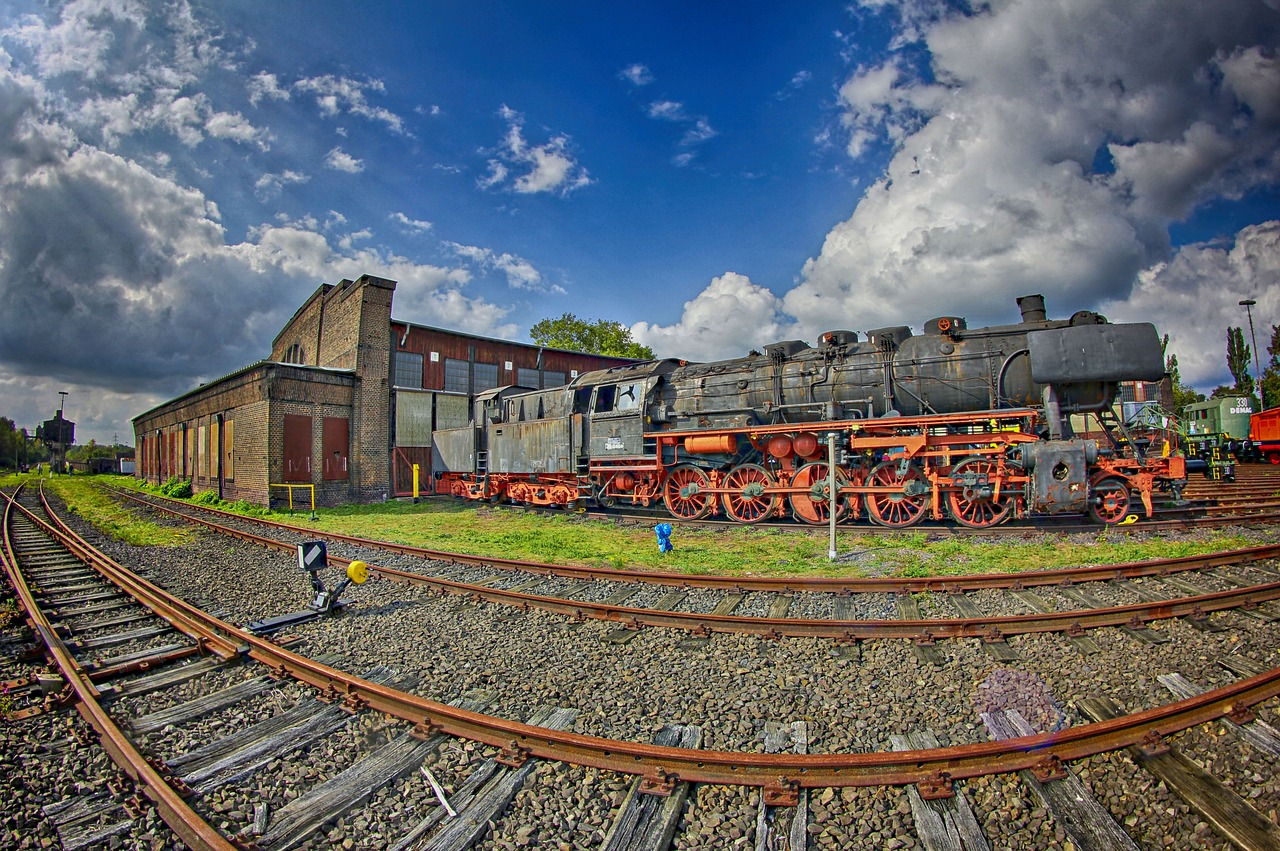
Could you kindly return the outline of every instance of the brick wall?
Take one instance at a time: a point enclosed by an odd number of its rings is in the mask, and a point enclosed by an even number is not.
[[[325,294],[334,288],[331,284],[322,284],[293,316],[273,341],[270,361],[284,362],[290,349],[296,345],[302,349],[303,357],[301,362],[310,365],[320,365],[318,360]]]
[[[355,501],[365,502],[385,499],[392,495],[391,470],[391,392],[390,381],[392,341],[391,308],[395,282],[363,275],[356,283],[363,284],[360,292],[359,321],[354,340],[356,380],[352,405],[353,412],[351,426],[352,488]]]

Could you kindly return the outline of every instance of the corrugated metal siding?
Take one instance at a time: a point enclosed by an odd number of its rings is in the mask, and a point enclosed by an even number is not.
[[[395,395],[395,446],[400,447],[431,447],[431,441],[433,402],[436,394],[429,392],[416,392],[397,391]]]
[[[448,429],[466,426],[470,421],[470,405],[468,397],[439,394],[436,397],[436,429]]]
[[[572,455],[569,423],[565,419],[503,424],[490,431],[489,466],[490,471],[505,473],[536,473],[573,472],[574,468]]]

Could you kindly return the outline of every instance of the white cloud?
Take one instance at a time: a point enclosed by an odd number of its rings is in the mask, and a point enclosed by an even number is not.
[[[425,232],[433,229],[433,223],[428,221],[411,219],[402,212],[395,212],[388,217],[409,230],[417,232]]]
[[[650,70],[646,65],[639,63],[635,63],[624,68],[619,74],[621,78],[638,87],[648,85],[654,81],[654,76]]]
[[[1168,255],[1170,225],[1209,199],[1234,197],[1280,179],[1280,136],[1275,125],[1275,14],[1247,0],[1206,4],[1193,0],[1072,0],[1048,5],[1028,0],[1007,0],[966,15],[929,2],[898,7],[905,20],[903,52],[854,71],[840,91],[849,155],[857,157],[880,139],[894,150],[886,175],[867,189],[850,217],[828,232],[820,254],[805,264],[799,285],[785,296],[785,308],[811,336],[842,315],[866,327],[893,322],[918,323],[944,311],[979,320],[1007,320],[1013,297],[1028,291],[1043,291],[1057,309],[1069,312],[1128,294],[1140,272]],[[920,79],[906,49],[928,48],[934,80]]]
[[[1264,364],[1272,325],[1280,319],[1280,220],[1241,229],[1230,244],[1206,244],[1183,246],[1171,260],[1143,271],[1129,297],[1102,303],[1101,310],[1113,321],[1153,321],[1161,332],[1170,335],[1169,351],[1177,355],[1183,382],[1207,392],[1219,385],[1234,383],[1226,366],[1226,331],[1229,326],[1243,327],[1246,342],[1251,345],[1246,309],[1238,304],[1241,300],[1253,299],[1258,303],[1252,309],[1260,356]]]
[[[277,75],[267,72],[261,72],[249,78],[247,85],[250,103],[256,107],[264,97],[273,100],[290,100],[290,94],[288,90],[280,86]]]
[[[401,118],[385,108],[370,106],[367,96],[369,92],[383,93],[386,86],[379,80],[358,80],[330,75],[299,79],[293,86],[296,91],[312,94],[323,115],[335,116],[344,112],[384,124],[396,133],[404,133],[403,124]]]
[[[278,196],[285,185],[309,182],[310,177],[302,173],[287,169],[277,174],[263,174],[255,183],[255,193],[259,199],[265,201]]]
[[[688,120],[684,112],[683,104],[674,101],[665,100],[652,102],[648,107],[647,112],[650,118],[673,121],[684,121]]]
[[[470,261],[483,271],[497,270],[505,275],[511,288],[551,294],[565,294],[565,290],[557,285],[547,283],[540,272],[526,259],[504,252],[500,253],[486,248],[471,246],[451,242],[444,244],[456,254]]]
[[[775,98],[779,100],[786,100],[805,87],[812,81],[813,75],[811,71],[805,70],[800,70],[794,74],[785,87],[775,93]]]
[[[1280,57],[1276,56],[1273,48],[1269,57],[1259,45],[1246,48],[1237,48],[1228,55],[1220,56],[1216,63],[1222,71],[1224,82],[1242,104],[1249,108],[1259,122],[1273,126],[1280,121]]]
[[[329,151],[325,158],[325,165],[332,169],[354,174],[362,172],[364,168],[363,161],[348,154],[339,147],[335,147]]]
[[[779,320],[780,300],[767,289],[751,282],[746,276],[731,271],[713,280],[699,295],[685,303],[681,319],[668,327],[641,321],[630,327],[633,339],[652,348],[659,357],[677,357],[700,361],[708,361],[745,356],[749,351],[778,340],[786,326]]]
[[[477,180],[477,185],[482,189],[502,188],[522,194],[549,193],[564,196],[593,182],[585,168],[579,164],[570,149],[570,139],[564,135],[555,136],[543,145],[530,145],[523,136],[523,116],[504,104],[497,113],[508,123],[507,135],[488,161],[488,174]]]
[[[711,127],[709,123],[704,119],[699,119],[694,122],[694,126],[689,129],[679,143],[683,146],[690,146],[702,143],[718,135],[718,131]]]
[[[687,129],[677,144],[682,148],[693,148],[717,136],[718,132],[711,125],[706,117],[690,115],[681,102],[669,100],[658,100],[650,103],[646,110],[647,116],[652,119],[685,125]],[[672,159],[673,164],[679,167],[690,165],[696,158],[696,152],[689,150],[678,152]]]
[[[396,311],[403,318],[498,336],[515,336],[508,309],[464,292],[472,273],[463,265],[439,266],[419,263],[369,244],[373,235],[368,228],[347,229],[343,216],[331,212],[323,226],[310,214],[250,228],[245,239],[229,243],[214,202],[203,193],[124,156],[83,141],[49,106],[42,84],[0,62],[0,304],[0,388],[20,388],[37,401],[12,413],[33,423],[54,411],[40,407],[60,389],[73,389],[82,440],[95,429],[103,441],[114,431],[131,441],[130,419],[150,406],[265,356],[270,339],[319,283],[368,273],[398,280]],[[267,194],[307,177],[287,169],[258,178],[254,189]],[[502,255],[494,264],[515,277],[528,274],[517,258]],[[201,116],[198,102],[192,98],[187,116]],[[149,158],[166,169],[167,156]]]
[[[167,130],[188,146],[196,146],[207,137],[266,147],[270,136],[237,112],[217,109],[208,93],[194,90],[210,72],[234,70],[235,57],[222,46],[222,34],[198,22],[186,0],[155,6],[130,0],[75,0],[62,6],[55,21],[48,23],[33,14],[0,31],[0,41],[9,41],[29,50],[41,78],[77,81],[83,88],[78,97],[50,98],[43,104],[49,113],[72,124],[87,137],[97,133],[102,144],[113,148],[126,136],[158,128]],[[164,32],[164,38],[153,37],[152,32]]]

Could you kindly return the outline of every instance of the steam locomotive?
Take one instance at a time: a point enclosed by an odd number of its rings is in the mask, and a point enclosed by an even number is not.
[[[769,345],[738,359],[698,364],[668,358],[585,373],[566,386],[542,391],[504,386],[477,396],[470,425],[433,433],[436,490],[469,499],[546,506],[662,505],[676,518],[695,519],[719,514],[746,524],[787,515],[813,525],[864,517],[884,527],[907,527],[929,518],[982,528],[1031,514],[1087,513],[1100,523],[1121,523],[1139,500],[1150,517],[1154,491],[1180,492],[1186,481],[1185,460],[1165,442],[1132,436],[1112,410],[1121,381],[1161,381],[1165,371],[1160,341],[1151,323],[1114,324],[1092,311],[1079,311],[1067,320],[1048,320],[1042,295],[1018,298],[1022,316],[1018,324],[970,329],[962,317],[932,318],[917,336],[906,326],[823,333],[816,347],[794,339]],[[1092,416],[1098,429],[1082,432]]]

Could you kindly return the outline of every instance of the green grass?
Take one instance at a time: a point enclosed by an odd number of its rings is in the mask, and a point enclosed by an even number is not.
[[[175,526],[161,526],[140,517],[136,512],[121,504],[98,487],[100,483],[123,484],[129,477],[111,476],[56,476],[43,480],[47,492],[54,493],[66,503],[69,511],[81,517],[105,534],[124,543],[141,546],[181,546],[194,539],[194,530]],[[34,475],[27,487],[33,488],[39,486]]]
[[[672,536],[674,552],[660,554],[651,525],[590,519],[578,514],[535,514],[518,510],[431,499],[415,504],[405,501],[317,509],[314,521],[307,510],[267,512],[260,507],[223,503],[217,507],[327,532],[339,533],[473,555],[616,568],[658,570],[697,575],[713,574],[783,576],[925,576],[1012,572],[1194,555],[1251,545],[1243,537],[1214,532],[1196,540],[1154,538],[1116,529],[1102,530],[1092,537],[1042,534],[1014,541],[956,537],[931,542],[923,530],[894,534],[863,525],[838,529],[836,562],[828,561],[827,529],[702,528],[675,526]],[[93,480],[88,477],[61,481],[75,499],[75,510],[97,525],[99,515],[116,528],[155,529],[158,535],[171,536],[170,530],[141,523],[106,497],[81,495]],[[137,486],[124,477],[97,477],[112,484]]]
[[[1030,540],[998,543],[982,538],[929,541],[924,531],[888,535],[863,526],[838,529],[836,562],[829,561],[826,530],[675,527],[672,536],[674,551],[661,555],[651,526],[590,519],[575,514],[534,514],[513,509],[429,500],[417,505],[405,502],[320,509],[314,521],[304,512],[274,517],[300,526],[472,555],[619,568],[658,570],[697,575],[712,574],[790,576],[920,576],[1010,572],[1192,555],[1250,545],[1240,536],[1213,534],[1202,540],[1137,540],[1132,533],[1109,530],[1084,543],[1061,536],[1043,535]]]

